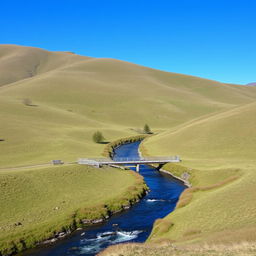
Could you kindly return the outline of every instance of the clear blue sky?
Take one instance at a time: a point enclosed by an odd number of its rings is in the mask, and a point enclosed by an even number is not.
[[[96,57],[108,57],[120,59],[163,70],[168,71],[193,75],[230,83],[238,83],[243,84],[256,81],[256,0],[104,0],[2,0],[0,6],[0,44],[14,44],[39,47],[50,50],[63,51],[72,51],[78,54]]]

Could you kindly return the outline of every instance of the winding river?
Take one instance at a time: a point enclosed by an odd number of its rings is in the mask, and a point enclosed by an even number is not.
[[[162,218],[174,210],[176,204],[181,193],[186,188],[181,182],[174,179],[169,175],[163,174],[158,171],[154,168],[143,165],[140,168],[140,173],[151,190],[141,201],[126,211],[111,217],[108,221],[102,224],[80,230],[75,232],[70,236],[48,247],[38,248],[29,251],[22,255],[36,256],[75,256],[79,255],[90,256],[96,255],[100,251],[109,246],[114,244],[126,242],[144,242],[150,234],[154,221],[159,218]],[[131,143],[116,147],[114,159],[120,157],[138,157],[138,149],[140,142]]]

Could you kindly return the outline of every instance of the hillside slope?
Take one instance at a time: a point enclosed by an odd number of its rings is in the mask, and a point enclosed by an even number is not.
[[[225,84],[195,77],[160,71],[113,59],[100,59],[84,57],[64,52],[51,52],[36,48],[7,45],[0,45],[0,63],[1,67],[0,84],[0,118],[1,124],[0,145],[2,155],[0,161],[0,166],[13,166],[48,162],[52,159],[59,158],[65,161],[73,161],[82,156],[98,156],[105,145],[93,144],[91,137],[94,131],[101,130],[108,141],[118,138],[135,134],[134,129],[142,127],[145,123],[149,123],[153,130],[159,132],[175,127],[189,121],[231,109],[254,101],[256,97],[256,88]],[[26,106],[23,102],[24,97],[30,99],[32,106]]]
[[[22,47],[14,45],[0,45],[0,86],[15,82],[24,79],[32,77],[43,73],[49,71],[62,67],[66,65],[90,58],[80,56],[73,54],[66,54],[55,52],[51,52],[44,50],[32,47]]]
[[[256,212],[255,201],[256,195],[255,191],[256,177],[256,135],[255,131],[256,123],[256,103],[251,103],[201,120],[192,122],[184,125],[175,130],[164,133],[151,138],[144,144],[150,154],[172,154],[176,153],[181,155],[183,160],[182,165],[188,166],[186,171],[190,173],[193,178],[192,182],[195,187],[191,192],[181,196],[181,199],[183,207],[178,207],[175,211],[165,218],[166,223],[170,222],[173,226],[165,232],[161,232],[158,225],[155,226],[151,237],[151,241],[157,240],[161,238],[166,238],[182,242],[187,241],[192,242],[225,243],[231,243],[245,241],[256,241]]]
[[[248,104],[221,113],[183,124],[176,129],[170,130],[151,138],[144,144],[148,150],[152,155],[174,154],[175,153],[181,155],[184,161],[184,164],[197,168],[221,167],[226,166],[238,166],[236,165],[246,166],[256,159],[256,135],[255,131],[256,123],[256,102]]]
[[[178,208],[164,219],[156,222],[149,241],[174,241],[178,244],[205,243],[223,243],[227,244],[244,241],[255,241],[256,227],[255,187],[256,181],[256,132],[256,87],[232,85],[190,76],[159,71],[119,60],[99,58],[89,58],[65,52],[51,52],[35,48],[10,45],[0,45],[0,150],[1,154],[0,165],[3,179],[11,170],[3,170],[9,167],[46,163],[53,159],[61,159],[65,161],[73,161],[80,157],[100,156],[105,145],[92,143],[92,134],[97,130],[101,130],[108,141],[135,134],[147,122],[156,134],[145,141],[144,147],[149,155],[181,155],[183,167],[164,166],[171,171],[189,172],[194,188],[182,195]],[[11,171],[18,177],[27,170]],[[36,177],[37,168],[30,173]],[[30,104],[24,104],[24,99],[29,99]],[[155,256],[160,251],[154,247]],[[8,208],[3,214],[8,215]],[[3,201],[7,201],[3,193]],[[49,173],[54,176],[51,169]]]
[[[122,171],[115,168],[104,168],[100,169],[89,166],[79,165],[65,165],[63,166],[52,166],[37,168],[7,171],[0,171],[0,203],[1,207],[0,216],[0,255],[14,255],[23,250],[36,246],[40,242],[53,237],[59,232],[73,231],[80,226],[83,219],[91,220],[107,218],[113,212],[122,210],[123,206],[134,202],[144,193],[146,188],[143,178],[139,175],[131,171]]]
[[[162,168],[174,174],[182,176],[185,172],[193,186],[183,192],[175,210],[163,219],[158,219],[146,244],[129,244],[113,246],[105,250],[101,255],[108,256],[113,256],[121,254],[125,256],[134,255],[146,255],[150,256],[167,255],[182,255],[187,256],[192,255],[255,255],[256,227],[256,207],[255,202],[256,194],[255,190],[256,180],[256,102],[208,116],[195,119],[147,139],[143,144],[144,153],[151,155],[161,155],[180,154],[183,163],[177,165],[167,164]]]

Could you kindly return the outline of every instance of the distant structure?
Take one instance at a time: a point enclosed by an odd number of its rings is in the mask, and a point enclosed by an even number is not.
[[[58,165],[63,164],[65,163],[61,160],[52,160],[52,164],[54,165]]]

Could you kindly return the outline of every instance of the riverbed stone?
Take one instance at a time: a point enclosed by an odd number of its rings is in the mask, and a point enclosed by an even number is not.
[[[93,220],[92,223],[95,224],[100,223],[104,221],[105,220],[101,218],[99,219]]]
[[[66,233],[65,232],[61,232],[58,234],[58,238],[59,236],[60,238],[66,236]]]

